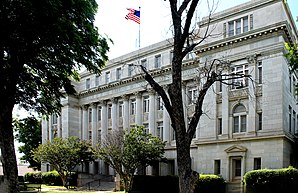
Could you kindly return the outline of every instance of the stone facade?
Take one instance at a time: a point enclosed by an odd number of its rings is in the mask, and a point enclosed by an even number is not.
[[[254,169],[267,168],[280,168],[295,164],[293,143],[298,133],[298,117],[297,98],[294,91],[294,85],[297,81],[296,73],[290,72],[285,55],[285,43],[291,43],[296,42],[297,32],[293,19],[290,15],[288,6],[281,0],[253,0],[246,3],[212,15],[209,28],[213,35],[209,37],[198,46],[195,51],[185,57],[183,65],[183,97],[185,104],[185,115],[191,115],[194,108],[194,102],[202,82],[199,71],[206,61],[217,59],[229,62],[228,72],[249,74],[252,78],[241,78],[234,80],[227,80],[222,84],[217,82],[209,90],[205,99],[203,108],[204,114],[200,121],[191,146],[192,165],[193,169],[201,173],[213,173],[222,175],[227,181],[239,181],[246,172]],[[75,85],[79,95],[75,97],[69,96],[61,100],[63,105],[61,116],[49,116],[49,120],[43,120],[43,141],[50,140],[57,136],[62,137],[75,136],[92,141],[93,145],[100,142],[107,133],[116,128],[128,128],[135,124],[144,125],[147,130],[167,142],[165,155],[170,160],[167,164],[161,163],[146,169],[147,174],[167,175],[177,174],[177,169],[175,143],[175,134],[172,128],[168,114],[159,97],[150,87],[144,79],[139,65],[144,65],[158,82],[167,90],[167,85],[171,83],[171,72],[170,63],[172,55],[172,48],[170,39],[161,42],[109,61],[101,76],[94,75],[84,71],[81,75],[81,81]],[[100,161],[84,166],[83,170],[93,174],[114,175],[114,171],[103,162]],[[208,19],[204,18],[198,24],[201,34],[207,29]],[[48,170],[45,165],[42,170]]]

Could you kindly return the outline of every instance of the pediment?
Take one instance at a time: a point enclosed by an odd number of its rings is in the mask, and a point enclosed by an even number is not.
[[[246,152],[247,150],[247,148],[243,146],[238,145],[234,145],[230,147],[226,149],[225,148],[225,152],[229,153],[242,152]]]

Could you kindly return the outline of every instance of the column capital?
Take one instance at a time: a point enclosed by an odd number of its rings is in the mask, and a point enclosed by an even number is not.
[[[129,100],[129,95],[127,94],[125,95],[120,96],[125,100]]]
[[[147,89],[147,90],[150,96],[151,95],[155,95],[156,93],[156,91],[152,88],[151,88]]]
[[[94,102],[90,105],[93,107],[97,107],[99,103],[100,102]]]
[[[89,104],[86,104],[82,105],[82,107],[84,110],[88,110],[88,109],[90,105]]]
[[[114,98],[111,98],[112,103],[117,103],[118,102],[118,98],[116,97],[112,97]]]
[[[134,92],[133,94],[137,97],[141,97],[142,95],[142,93],[140,92]]]
[[[106,106],[107,105],[107,101],[105,100],[101,100],[100,103],[102,106]]]

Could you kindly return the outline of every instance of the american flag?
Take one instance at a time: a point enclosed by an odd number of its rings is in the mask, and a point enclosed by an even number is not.
[[[125,19],[135,21],[136,23],[140,24],[140,11],[134,9],[128,8],[126,9],[130,12],[125,16]]]

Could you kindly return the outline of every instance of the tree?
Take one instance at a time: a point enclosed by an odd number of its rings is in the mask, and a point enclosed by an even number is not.
[[[65,93],[71,95],[76,93],[70,79],[79,80],[79,78],[77,70],[85,66],[88,71],[99,74],[107,59],[106,53],[108,49],[107,39],[99,35],[97,29],[94,25],[94,17],[97,10],[97,5],[96,0],[4,0],[0,2],[0,91],[2,98],[0,102],[0,144],[2,159],[3,171],[5,178],[1,188],[8,193],[18,193],[17,180],[18,173],[14,147],[14,141],[12,123],[12,112],[16,103],[27,110],[34,110],[39,113],[48,114],[59,112],[61,107],[60,98],[65,96]]]
[[[178,0],[169,0],[171,15],[173,26],[173,57],[171,63],[171,74],[172,82],[168,88],[168,92],[157,82],[154,79],[144,66],[140,66],[145,75],[144,78],[161,97],[170,117],[171,125],[175,132],[178,171],[180,192],[187,193],[193,192],[194,184],[199,174],[191,170],[190,145],[201,117],[204,113],[202,108],[204,100],[208,90],[217,80],[225,84],[229,84],[227,80],[248,77],[250,75],[238,74],[229,74],[228,66],[228,62],[217,59],[209,60],[198,69],[198,78],[200,79],[198,95],[195,105],[195,109],[193,115],[189,117],[190,122],[186,124],[185,119],[184,106],[182,96],[182,62],[184,57],[193,50],[198,45],[211,35],[212,29],[209,29],[209,24],[206,31],[202,33],[198,33],[198,31],[192,28],[193,17],[198,5],[199,0],[184,0],[178,4]],[[212,11],[212,8],[209,13],[209,23]]]
[[[41,120],[37,119],[36,117],[32,116],[33,117],[29,117],[19,120],[15,120],[14,122],[14,126],[17,133],[15,137],[17,141],[23,144],[24,145],[19,146],[19,152],[25,154],[19,159],[27,161],[29,163],[29,167],[33,168],[35,170],[40,170],[41,168],[41,163],[34,160],[32,150],[36,149],[41,143],[42,142],[41,127]]]
[[[138,168],[147,166],[153,163],[158,160],[162,160],[163,158],[165,143],[161,141],[158,137],[155,137],[150,134],[146,133],[142,126],[136,126],[127,131],[119,130],[115,130],[111,133],[107,135],[106,139],[99,145],[96,151],[96,155],[110,165],[119,175],[124,184],[125,191],[129,192],[131,189],[133,181],[133,176]]]
[[[67,186],[67,179],[70,175],[74,168],[78,165],[83,161],[93,161],[93,150],[91,145],[86,141],[82,141],[78,138],[73,136],[66,139],[60,138],[58,137],[53,139],[51,143],[49,140],[46,144],[41,144],[33,151],[34,159],[35,161],[40,162],[48,163],[57,171],[63,182],[63,186]]]

